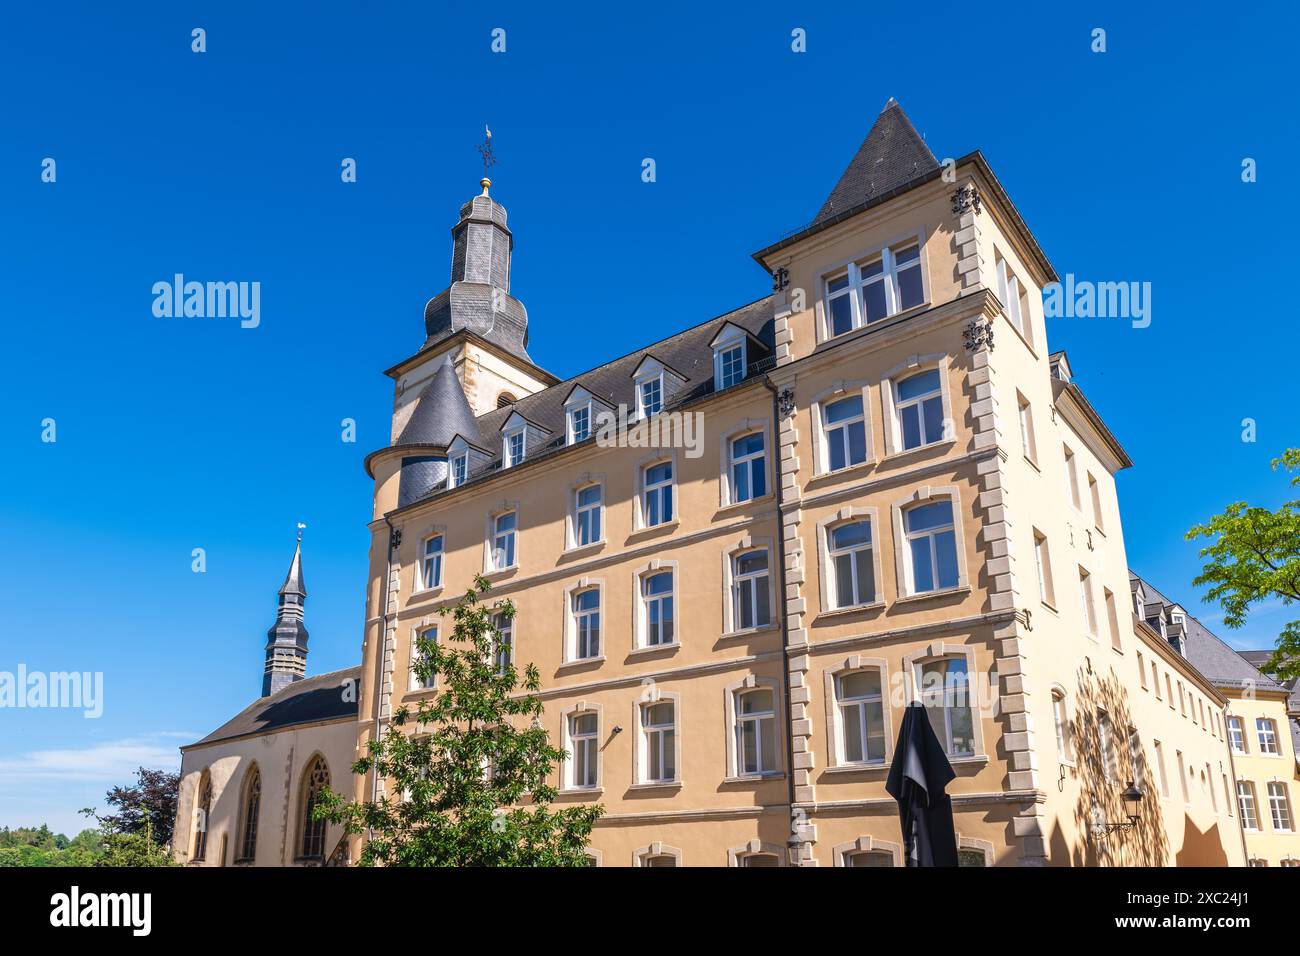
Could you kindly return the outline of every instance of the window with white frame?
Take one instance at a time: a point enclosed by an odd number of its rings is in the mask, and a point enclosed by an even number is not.
[[[496,633],[493,642],[493,658],[496,670],[500,674],[504,674],[511,666],[513,662],[513,640],[514,620],[513,616],[502,613],[493,614],[492,622]]]
[[[569,715],[569,741],[572,754],[570,787],[578,789],[590,789],[598,786],[599,722],[597,713],[586,712]]]
[[[1097,639],[1097,626],[1091,575],[1085,569],[1079,568],[1079,583],[1081,607],[1086,634],[1093,639]]]
[[[892,852],[877,850],[865,851],[846,851],[843,856],[843,862],[845,867],[894,867],[894,862]]]
[[[1072,503],[1076,510],[1082,511],[1079,483],[1074,453],[1068,446],[1063,446],[1063,452],[1064,462]]]
[[[653,376],[637,381],[637,407],[638,417],[644,418],[657,413],[663,409],[663,376],[661,372]]]
[[[917,668],[921,703],[925,706],[930,722],[949,756],[967,756],[975,753],[974,721],[967,659],[963,656],[948,656],[921,662]]]
[[[827,552],[831,565],[829,581],[832,586],[831,603],[834,608],[844,608],[873,603],[876,599],[874,560],[871,523],[869,519],[844,522],[827,530]]]
[[[1019,280],[1004,258],[995,249],[998,296],[1003,304],[1005,315],[1027,340],[1032,339],[1029,318],[1028,299]]]
[[[729,442],[731,463],[731,474],[730,495],[731,503],[739,503],[763,497],[766,493],[765,439],[762,430],[733,439]]]
[[[435,643],[438,637],[438,629],[435,625],[415,632],[412,639],[410,658],[410,677],[409,689],[413,691],[434,689],[436,685],[436,673],[431,672],[422,677],[418,672],[426,659],[426,654],[421,650],[420,642]]]
[[[526,426],[521,425],[504,433],[503,440],[503,469],[518,465],[524,460],[526,447]]]
[[[671,699],[640,704],[640,714],[642,734],[642,752],[640,765],[642,769],[642,783],[662,783],[676,781],[675,704]]]
[[[719,347],[716,355],[718,382],[717,386],[718,390],[729,388],[743,380],[745,373],[746,346],[743,340]]]
[[[1063,691],[1054,690],[1052,694],[1053,715],[1056,740],[1059,758],[1064,763],[1074,763],[1074,754],[1071,725],[1067,708],[1066,697]]]
[[[821,404],[824,443],[823,470],[831,472],[863,463],[867,460],[866,428],[863,395],[859,393]]]
[[[824,279],[826,291],[826,337],[833,337],[884,319],[922,304],[924,300],[919,241],[910,239],[886,248],[873,255],[849,264],[845,269]]]
[[[599,587],[591,587],[573,593],[571,597],[574,641],[572,652],[573,659],[580,660],[596,658],[601,654],[600,593]]]
[[[1031,405],[1027,399],[1017,392],[1018,406],[1018,416],[1023,455],[1029,461],[1036,464],[1037,460],[1036,442],[1033,425]]]
[[[578,548],[600,542],[602,537],[603,489],[601,485],[597,483],[584,486],[575,492],[574,513],[574,543]]]
[[[643,471],[643,517],[645,526],[650,527],[672,521],[674,512],[674,495],[673,462],[669,460],[646,466]]]
[[[420,561],[420,590],[427,590],[441,587],[442,581],[442,572],[444,537],[440,534],[426,537],[422,543]]]
[[[1259,825],[1254,785],[1248,781],[1238,781],[1237,786],[1239,809],[1242,828],[1249,831],[1258,831]]]
[[[592,411],[591,402],[570,407],[568,413],[569,443],[574,444],[581,442],[590,436],[592,428]]]
[[[895,414],[903,451],[911,450],[939,442],[945,437],[941,374],[939,368],[932,368],[895,381]]]
[[[1100,493],[1100,487],[1093,475],[1089,472],[1087,478],[1092,509],[1094,525],[1097,530],[1104,532],[1104,523]]]
[[[777,747],[774,691],[769,688],[755,688],[737,692],[735,696],[736,772],[741,775],[759,775],[776,772]]]
[[[886,741],[885,736],[881,671],[876,667],[838,674],[835,684],[840,718],[841,740],[841,761],[846,764],[872,764],[884,762]]]
[[[1280,781],[1268,782],[1267,787],[1273,829],[1277,831],[1290,832],[1292,827],[1289,799],[1286,785]]]
[[[960,583],[952,500],[945,498],[909,507],[903,514],[906,549],[907,590],[909,594],[921,594],[955,587]]]
[[[1246,754],[1243,722],[1241,718],[1236,716],[1227,716],[1228,737],[1231,750],[1236,754]]]
[[[674,590],[673,573],[670,569],[642,575],[641,585],[644,646],[651,647],[669,645],[675,642]]]
[[[463,452],[451,456],[449,463],[448,488],[455,488],[465,484],[468,480],[469,462],[468,452]]]
[[[1051,572],[1050,553],[1047,538],[1034,528],[1035,559],[1041,602],[1054,608],[1055,602],[1054,585]]]
[[[1276,755],[1280,753],[1278,745],[1276,724],[1273,720],[1265,718],[1256,718],[1257,737],[1261,754],[1270,755]]]
[[[491,552],[491,570],[501,570],[513,567],[516,562],[516,546],[517,512],[509,511],[493,516],[493,534]]]
[[[742,630],[767,626],[770,622],[770,589],[769,557],[767,549],[754,549],[737,554],[732,559],[732,583],[733,629]]]

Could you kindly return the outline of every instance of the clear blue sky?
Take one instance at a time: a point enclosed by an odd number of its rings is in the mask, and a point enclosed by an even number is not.
[[[500,163],[491,172],[517,240],[512,289],[530,309],[533,359],[563,377],[764,295],[769,281],[748,254],[811,218],[889,97],[897,97],[939,158],[982,148],[1061,275],[1153,283],[1153,325],[1142,331],[1116,321],[1062,319],[1048,327],[1052,348],[1068,348],[1079,382],[1137,463],[1118,479],[1131,563],[1168,593],[1194,604],[1195,548],[1181,537],[1188,526],[1236,498],[1276,505],[1286,490],[1267,460],[1300,437],[1294,366],[1295,183],[1294,14],[1280,4],[1182,5],[1172,17],[1131,3],[1000,5],[993,20],[968,5],[746,4],[727,14],[694,2],[572,12],[553,5],[396,2],[338,4],[187,3],[28,5],[6,11],[0,33],[0,305],[4,320],[0,422],[0,669],[104,671],[105,713],[98,721],[61,711],[0,711],[0,823],[80,828],[76,813],[140,762],[177,765],[176,746],[211,730],[258,695],[264,641],[299,519],[305,522],[311,672],[354,664],[361,646],[370,490],[361,458],[386,440],[392,388],[380,372],[421,345],[423,303],[448,283],[450,225],[482,175],[475,146],[490,123]],[[242,331],[233,320],[155,319],[150,286],[178,272],[197,279],[260,281],[262,326]],[[1266,645],[1285,615],[1274,607],[1232,639]],[[1258,159],[1259,183],[1240,182],[1242,157]],[[340,183],[341,158],[357,159],[358,183]],[[1092,28],[1107,29],[1108,53],[1089,52]],[[1258,420],[1258,444],[1240,441],[1242,418]],[[807,29],[808,53],[790,52],[792,28]],[[358,421],[358,443],[340,442],[342,418]],[[189,51],[194,26],[207,29],[207,53]],[[42,158],[57,160],[57,184],[40,182]],[[190,572],[192,548],[207,549],[207,573]],[[57,419],[57,444],[40,442],[43,418]],[[658,182],[640,182],[642,158],[657,160]],[[492,28],[506,29],[507,53],[490,52]]]

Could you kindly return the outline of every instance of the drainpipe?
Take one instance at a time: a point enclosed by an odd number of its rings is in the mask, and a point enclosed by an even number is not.
[[[382,733],[382,719],[380,711],[388,626],[389,622],[388,598],[393,570],[393,557],[395,529],[389,516],[385,513],[384,520],[388,528],[386,570],[381,591],[382,608],[380,637],[376,663],[375,696],[374,740],[379,740]],[[373,777],[371,801],[377,803],[379,790],[378,772],[372,771]],[[368,835],[372,837],[372,830]]]
[[[766,374],[763,379],[763,384],[772,394],[773,426],[774,443],[778,446],[773,451],[777,516],[776,550],[778,561],[781,648],[783,689],[782,694],[786,742],[786,769],[790,818],[793,822],[795,798],[794,771],[794,760],[791,707],[789,700],[790,688],[790,666],[788,621],[786,613],[786,580],[783,519],[784,495],[780,469],[779,436],[780,421],[779,390]],[[795,844],[795,834],[792,828],[787,846]]]

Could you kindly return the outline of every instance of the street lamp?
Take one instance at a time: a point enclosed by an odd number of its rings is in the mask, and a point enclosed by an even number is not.
[[[1143,791],[1135,785],[1134,781],[1130,780],[1128,787],[1120,794],[1128,818],[1126,822],[1114,823],[1098,822],[1094,824],[1093,831],[1096,835],[1100,836],[1113,832],[1120,832],[1134,828],[1138,823],[1140,806],[1143,798]]]

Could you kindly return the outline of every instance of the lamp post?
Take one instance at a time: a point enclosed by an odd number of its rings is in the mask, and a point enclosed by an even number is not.
[[[1128,821],[1116,823],[1098,822],[1093,825],[1093,831],[1096,835],[1101,836],[1114,832],[1121,832],[1134,828],[1138,823],[1140,806],[1143,798],[1143,792],[1131,779],[1128,785],[1121,795]]]

